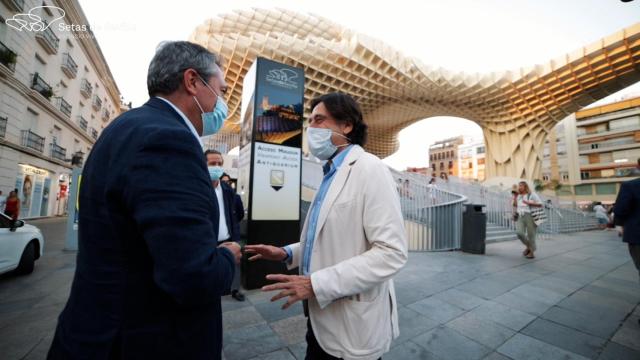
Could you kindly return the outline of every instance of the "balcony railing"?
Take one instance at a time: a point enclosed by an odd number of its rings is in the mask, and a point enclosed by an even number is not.
[[[91,135],[95,141],[96,139],[97,141],[98,136],[98,132],[95,128],[91,128]]]
[[[591,143],[583,144],[579,144],[579,151],[582,152],[593,150],[597,152],[605,149],[614,148],[620,146],[634,144],[638,143],[632,138],[622,138],[624,139],[609,140],[609,141],[597,143],[597,147],[592,148]]]
[[[32,89],[38,91],[41,95],[47,99],[50,99],[53,94],[52,87],[36,72],[33,77],[32,83],[31,86]]]
[[[69,53],[65,53],[64,55],[63,53],[63,58],[61,67],[64,73],[70,78],[74,78],[77,76],[78,66],[70,55]]]
[[[81,128],[85,131],[87,130],[88,125],[88,121],[85,119],[80,115],[78,117],[78,123]]]
[[[89,98],[91,97],[93,88],[91,84],[88,80],[83,78],[81,82],[80,91],[83,96],[88,99]]]
[[[36,39],[43,47],[49,54],[56,54],[58,50],[59,44],[59,39],[53,31],[53,27],[49,25],[47,21],[43,21],[47,30],[37,31],[35,34]]]
[[[10,9],[17,12],[22,12],[24,9],[24,0],[3,0],[2,2]]]
[[[72,106],[72,105],[67,102],[64,98],[60,97],[58,99],[58,109],[67,116],[69,117],[71,116]]]
[[[42,153],[44,149],[45,138],[40,136],[33,132],[29,130],[23,130],[22,133],[22,146],[35,150]]]
[[[102,101],[96,94],[93,99],[92,105],[95,110],[100,110],[102,106]]]
[[[111,115],[109,110],[108,109],[104,109],[102,113],[102,118],[105,122],[106,121],[110,119],[110,115]]]
[[[7,117],[0,117],[0,138],[4,138],[6,134],[8,119]]]
[[[65,161],[66,157],[66,149],[56,144],[52,143],[51,146],[51,157],[58,160]]]
[[[15,65],[17,61],[17,54],[4,44],[5,43],[0,42],[0,62],[12,71],[15,71]]]

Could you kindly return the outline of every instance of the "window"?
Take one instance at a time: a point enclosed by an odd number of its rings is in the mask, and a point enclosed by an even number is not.
[[[609,126],[610,130],[615,130],[627,128],[639,127],[640,125],[640,116],[631,116],[633,117],[629,117],[610,121]]]
[[[557,147],[557,155],[566,155],[567,153],[567,151],[566,144],[558,144]]]
[[[484,146],[480,146],[482,147],[478,147],[476,152],[478,153],[476,154],[484,154],[485,152],[486,151]]]
[[[469,162],[468,167],[470,169],[474,168],[473,167],[473,163],[471,162]]]
[[[550,177],[548,174],[545,174],[542,176],[542,180],[545,181],[549,181]]]
[[[566,172],[562,172],[561,174],[562,180],[567,181],[569,180],[569,174]]]
[[[432,164],[432,170],[435,171],[436,169],[436,164],[434,164],[436,163]]]
[[[575,186],[575,194],[578,195],[593,195],[593,191],[592,186],[591,184],[581,184],[583,185],[579,185]]]
[[[599,145],[598,143],[592,143],[591,145],[590,143],[591,149],[598,149]]]
[[[585,172],[581,172],[581,178],[582,180],[586,180],[590,178],[590,172],[586,171]]]
[[[453,162],[451,161],[449,161],[448,167],[449,169],[453,168]]]
[[[485,158],[479,158],[477,161],[478,165],[484,165],[485,163]]]
[[[596,194],[599,195],[615,195],[616,193],[616,184],[614,183],[605,183],[601,184],[596,184]]]
[[[444,168],[444,164],[442,161],[440,164],[440,170],[443,170]]]

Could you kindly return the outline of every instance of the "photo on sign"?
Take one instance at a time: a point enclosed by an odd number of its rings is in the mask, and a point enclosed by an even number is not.
[[[281,189],[284,185],[285,178],[285,174],[283,170],[271,170],[270,177],[270,184],[273,189],[277,191]]]

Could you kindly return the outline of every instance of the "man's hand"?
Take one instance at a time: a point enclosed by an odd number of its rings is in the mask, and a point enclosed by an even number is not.
[[[272,302],[288,296],[288,300],[282,307],[283,310],[287,309],[291,305],[298,301],[304,300],[315,297],[315,296],[312,286],[311,280],[308,276],[271,274],[266,276],[267,280],[277,281],[277,283],[262,287],[262,291],[268,291],[283,290],[271,299]]]
[[[234,242],[227,242],[219,245],[218,248],[225,248],[231,251],[234,257],[235,261],[236,264],[240,264],[240,261],[242,256],[241,249],[240,245]]]
[[[248,261],[255,261],[261,259],[275,261],[283,261],[287,258],[287,253],[283,248],[267,245],[246,245],[244,249],[246,254],[256,254],[250,257]]]

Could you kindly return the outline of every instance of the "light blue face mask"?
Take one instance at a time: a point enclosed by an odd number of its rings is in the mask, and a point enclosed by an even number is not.
[[[208,170],[210,175],[210,178],[212,181],[219,180],[222,175],[224,171],[224,170],[222,167],[218,166],[208,166]]]
[[[314,156],[321,160],[328,160],[336,153],[339,147],[349,146],[351,144],[346,144],[338,146],[334,145],[331,139],[332,134],[335,132],[327,128],[319,128],[309,127],[307,130],[307,137],[309,149]],[[342,134],[336,133],[336,134],[341,136],[348,140],[350,140]]]
[[[204,79],[198,75],[207,88],[214,94],[217,96],[216,104],[212,112],[205,112],[199,103],[196,97],[193,97],[202,114],[203,130],[202,136],[212,135],[218,132],[222,126],[228,114],[228,108],[225,102],[222,97],[215,92]]]

